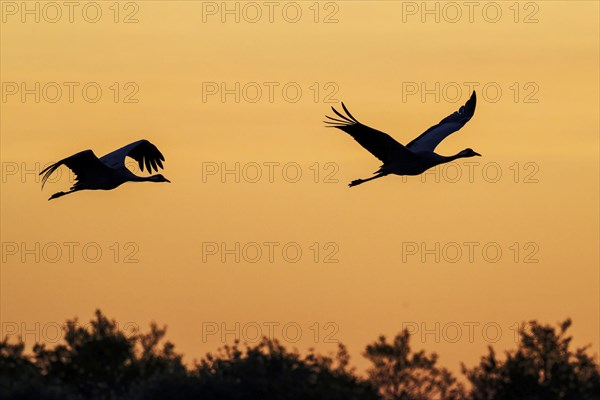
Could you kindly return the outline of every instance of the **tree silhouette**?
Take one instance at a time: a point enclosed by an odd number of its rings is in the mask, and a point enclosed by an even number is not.
[[[6,337],[0,344],[0,398],[4,398],[4,396],[10,393],[15,398],[32,398],[35,393],[40,390],[42,383],[42,376],[40,371],[32,360],[24,354],[25,344],[21,341],[16,344],[10,344]]]
[[[436,366],[438,356],[434,353],[428,356],[423,350],[412,354],[409,344],[410,335],[407,329],[397,335],[392,343],[387,342],[385,336],[381,336],[376,342],[367,346],[364,356],[372,362],[373,366],[367,371],[370,380],[378,389],[383,398],[387,400],[426,400],[430,399],[451,400],[464,398],[464,389],[456,380],[448,370]]]
[[[208,392],[214,395],[214,399],[288,399],[292,400],[319,399],[343,400],[348,399],[378,399],[377,393],[371,385],[356,377],[348,367],[349,357],[345,347],[340,344],[337,354],[333,357],[318,355],[311,350],[308,355],[302,356],[296,351],[290,352],[276,340],[265,338],[255,346],[241,349],[237,342],[232,346],[226,346],[215,355],[209,353],[197,366],[196,371]]]
[[[11,344],[6,340],[0,343],[0,398],[45,399],[142,399],[146,400],[172,398],[213,400],[244,399],[304,399],[315,398],[367,400],[379,399],[377,393],[370,383],[358,378],[349,367],[349,355],[342,344],[334,358],[312,352],[303,357],[296,351],[289,351],[275,340],[265,339],[253,347],[242,349],[238,343],[220,349],[216,355],[208,354],[190,371],[182,363],[182,356],[175,352],[173,344],[163,339],[167,330],[152,323],[148,334],[127,335],[119,329],[116,322],[107,318],[98,310],[88,327],[79,326],[77,319],[68,320],[65,326],[64,342],[50,349],[44,344],[35,344],[32,358],[23,354],[24,343]]]
[[[541,400],[600,400],[600,374],[599,367],[595,360],[586,354],[587,348],[580,348],[573,351],[569,349],[572,338],[565,335],[572,321],[567,319],[559,325],[558,333],[551,325],[542,325],[532,320],[525,328],[520,330],[520,340],[518,350],[507,352],[505,361],[498,360],[493,349],[489,346],[489,354],[482,358],[479,365],[469,370],[462,364],[462,370],[472,385],[470,400],[499,400],[518,399]]]
[[[151,323],[149,333],[127,334],[119,329],[117,323],[97,311],[89,327],[78,326],[77,319],[67,321],[64,330],[64,342],[49,349],[43,344],[36,344],[31,355],[25,354],[23,340],[13,344],[6,339],[0,342],[0,399],[83,400],[154,400],[171,398],[213,400],[300,400],[309,399],[348,400],[419,400],[440,399],[501,400],[516,399],[539,400],[600,400],[600,369],[596,359],[587,354],[587,348],[570,350],[571,338],[565,335],[571,324],[570,319],[560,324],[559,329],[532,322],[520,332],[521,340],[517,349],[506,353],[506,361],[498,360],[493,349],[472,370],[462,366],[463,372],[471,385],[467,391],[448,370],[437,366],[438,355],[410,351],[408,330],[404,330],[389,344],[384,336],[366,347],[364,355],[371,363],[366,379],[360,377],[350,366],[350,360],[346,347],[340,344],[336,354],[324,356],[311,350],[305,355],[287,349],[276,340],[265,338],[254,346],[242,345],[237,342],[207,354],[191,368],[187,368],[171,342],[165,341],[166,329]]]
[[[155,324],[151,324],[151,331],[147,334],[137,334],[129,337],[123,332],[119,330],[116,321],[108,319],[98,310],[89,328],[78,326],[77,319],[66,321],[64,337],[65,343],[48,350],[44,344],[36,344],[33,350],[36,364],[45,380],[45,384],[50,387],[57,387],[70,392],[76,393],[87,398],[101,398],[122,395],[128,391],[132,385],[139,381],[149,379],[159,374],[180,373],[186,372],[180,355],[174,353],[172,343],[166,342],[160,350],[158,346],[167,330],[158,328]]]

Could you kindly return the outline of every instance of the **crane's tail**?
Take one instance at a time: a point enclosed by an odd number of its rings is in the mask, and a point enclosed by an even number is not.
[[[346,115],[344,115],[338,111],[333,107],[331,107],[333,112],[338,116],[336,117],[325,116],[331,121],[324,121],[325,123],[331,125],[325,125],[328,127],[333,127],[340,128],[353,125],[360,124],[360,122],[355,118],[351,114],[346,107],[342,101],[342,107]]]
[[[62,165],[60,161],[56,163],[52,164],[47,167],[39,173],[39,175],[43,175],[42,180],[42,191],[44,187],[44,186],[51,175]]]

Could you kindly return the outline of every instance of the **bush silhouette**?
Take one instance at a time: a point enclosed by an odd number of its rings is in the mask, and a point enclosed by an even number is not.
[[[464,390],[448,370],[436,366],[438,356],[434,353],[429,356],[423,351],[411,353],[409,344],[410,336],[408,331],[404,330],[401,334],[396,336],[393,343],[387,343],[386,338],[382,335],[378,341],[367,346],[364,356],[374,365],[368,371],[369,380],[378,388],[382,397],[387,400],[426,400],[430,399],[451,400],[464,398]]]
[[[336,354],[328,356],[318,354],[311,350],[305,355],[288,349],[276,340],[264,338],[261,342],[251,346],[234,343],[207,354],[190,368],[186,367],[173,344],[165,340],[166,329],[151,323],[149,332],[129,335],[118,329],[118,324],[98,311],[88,327],[78,326],[77,319],[67,320],[62,343],[51,348],[43,344],[35,344],[31,355],[25,354],[23,340],[11,344],[7,338],[0,342],[0,399],[78,400],[83,399],[168,399],[237,400],[264,399],[393,400],[458,399],[485,400],[523,399],[532,400],[600,400],[600,369],[596,359],[587,354],[588,348],[570,350],[571,338],[565,334],[572,322],[568,320],[559,325],[558,329],[532,321],[522,332],[518,349],[507,352],[505,360],[499,360],[491,347],[479,364],[470,369],[462,365],[462,371],[470,385],[466,389],[447,369],[437,366],[437,355],[409,349],[409,331],[401,331],[390,344],[383,336],[367,346],[363,354],[372,363],[364,379],[349,367],[350,360],[346,347],[340,344]]]
[[[472,385],[472,389],[469,398],[475,400],[498,400],[519,399],[542,400],[595,400],[600,399],[600,374],[597,362],[585,353],[588,348],[580,348],[573,351],[569,349],[572,338],[565,335],[571,325],[571,321],[568,319],[559,325],[558,331],[550,326],[541,325],[536,321],[531,321],[520,333],[520,341],[518,350],[507,352],[505,361],[498,360],[493,349],[490,346],[488,355],[482,358],[480,364],[469,370],[463,365],[462,370]]]

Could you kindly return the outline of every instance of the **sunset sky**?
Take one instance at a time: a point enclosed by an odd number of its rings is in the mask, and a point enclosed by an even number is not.
[[[381,1],[226,3],[196,1],[78,2],[72,9],[35,2],[2,1],[1,39],[1,158],[2,162],[0,306],[1,336],[22,334],[27,344],[56,338],[55,325],[76,316],[87,323],[97,307],[121,324],[146,330],[151,320],[168,326],[168,335],[189,362],[222,345],[222,328],[228,329],[224,342],[254,340],[257,327],[291,347],[333,352],[336,340],[348,345],[353,363],[362,370],[367,365],[360,352],[381,334],[393,336],[406,326],[415,331],[412,348],[439,352],[441,364],[457,371],[461,360],[472,366],[492,343],[498,351],[515,347],[515,324],[533,319],[552,324],[572,317],[575,345],[590,344],[597,355],[600,342],[599,299],[599,4],[593,1],[479,2],[472,8],[456,3]],[[470,146],[483,157],[459,160],[419,177],[390,176],[349,189],[350,180],[369,177],[381,164],[342,131],[325,128],[321,120],[343,101],[357,119],[406,143],[463,105],[474,88],[478,95],[477,109],[472,120],[435,150],[448,156]],[[166,157],[164,174],[172,183],[128,183],[111,192],[82,192],[48,202],[48,196],[71,185],[66,167],[41,190],[37,173],[45,166],[84,149],[92,149],[98,157],[143,137],[156,145]]]

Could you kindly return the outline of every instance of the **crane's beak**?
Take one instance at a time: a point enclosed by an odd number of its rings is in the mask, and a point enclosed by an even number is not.
[[[171,181],[165,178],[165,181],[169,183],[171,183]]]
[[[481,156],[481,154],[475,152],[473,153],[477,156]]]

